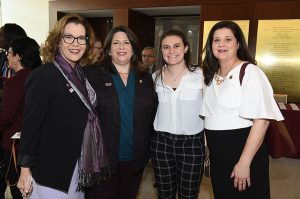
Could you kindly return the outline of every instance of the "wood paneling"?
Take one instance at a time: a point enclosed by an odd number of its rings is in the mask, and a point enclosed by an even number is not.
[[[146,15],[133,10],[129,10],[129,25],[128,27],[135,33],[139,40],[142,49],[143,48],[147,46],[154,46],[155,36],[155,20],[153,17],[149,16]]]
[[[108,33],[112,27],[112,22],[113,18],[105,17],[97,18],[87,18],[87,19],[93,28],[96,36],[97,37],[101,40],[102,44],[104,44],[105,39]]]
[[[158,7],[162,7],[183,6],[200,5],[199,0],[171,0],[167,1],[163,0],[61,0],[57,1],[49,1],[49,24],[50,28],[54,26],[54,24],[57,20],[57,12],[62,11],[60,12],[67,11],[91,10],[116,9],[133,8]]]
[[[217,2],[212,0],[209,5],[205,5],[201,6],[201,12],[200,19],[201,17],[200,29],[200,33],[203,33],[203,22],[213,20],[250,20],[249,35],[248,44],[250,52],[255,55],[256,48],[257,34],[257,30],[258,20],[269,19],[300,19],[300,1],[272,1],[264,0],[263,2],[257,1],[247,1],[252,3],[245,3],[246,1],[240,1],[244,3],[235,3],[224,5],[211,5],[211,2]],[[233,0],[226,0],[226,2],[238,2]],[[200,40],[199,43],[202,50],[202,40]]]
[[[59,13],[65,11],[88,10],[96,10],[109,9],[113,10],[113,14],[114,26],[121,24],[131,26],[141,39],[145,34],[141,33],[149,30],[139,28],[140,22],[130,15],[139,15],[137,14],[132,14],[129,10],[132,8],[159,7],[186,6],[200,6],[200,38],[202,38],[201,34],[203,33],[203,22],[207,20],[250,20],[249,35],[248,45],[251,53],[255,56],[256,40],[258,19],[300,19],[300,0],[292,0],[288,1],[284,0],[170,0],[166,1],[162,0],[85,0],[58,0],[49,2],[50,27],[52,27],[56,21]],[[199,44],[200,49],[202,49],[202,39],[200,39]],[[147,38],[144,42],[145,45],[147,42]]]
[[[113,14],[113,26],[115,27],[120,25],[124,25],[128,26],[129,13],[129,9],[114,9]]]
[[[255,10],[254,17],[257,19],[300,19],[300,1],[296,1],[298,2],[286,2],[266,3],[262,3],[258,4],[255,6]]]

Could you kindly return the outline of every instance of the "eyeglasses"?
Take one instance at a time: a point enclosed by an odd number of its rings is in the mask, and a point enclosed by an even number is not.
[[[154,57],[154,55],[142,55],[143,58],[150,58]]]
[[[12,51],[8,51],[7,50],[6,55],[10,54],[14,54],[13,53]]]
[[[78,41],[76,42],[80,45],[86,45],[88,40],[88,37],[81,36],[77,37],[75,37],[71,35],[63,35],[63,37],[62,37],[65,43],[69,44],[73,44],[76,39]]]

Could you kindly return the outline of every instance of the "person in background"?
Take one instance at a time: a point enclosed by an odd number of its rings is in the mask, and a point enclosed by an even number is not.
[[[97,93],[98,103],[97,109],[101,126],[105,148],[107,152],[112,178],[93,188],[87,192],[87,199],[135,199],[142,179],[143,171],[149,160],[150,156],[150,139],[153,133],[153,121],[156,109],[156,97],[153,82],[151,75],[140,66],[140,50],[138,41],[134,33],[127,26],[117,26],[110,31],[104,43],[104,56],[99,66],[86,68],[86,76]]]
[[[200,109],[202,105],[203,76],[202,71],[198,66],[190,65],[190,47],[185,35],[179,30],[171,30],[162,34],[160,40],[159,53],[157,65],[158,69],[153,75],[154,80],[159,103],[154,123],[155,134],[152,138],[151,143],[151,161],[153,165],[159,199],[176,199],[177,191],[179,199],[197,199],[200,185],[203,173],[203,163],[205,155],[203,128],[204,130],[204,125],[203,121],[199,116]]]
[[[16,132],[20,132],[23,119],[23,115],[25,100],[25,82],[32,69],[33,69],[41,65],[40,50],[39,46],[35,40],[28,37],[25,37],[13,40],[8,49],[7,54],[8,63],[9,69],[14,71],[15,75],[4,82],[2,108],[0,114],[0,134],[4,137],[1,144],[4,149],[4,162],[6,166],[6,170],[4,174],[5,177],[10,186],[11,194],[14,199],[22,199],[22,196],[16,185],[18,178],[19,168],[15,167],[16,164],[11,157],[12,151],[12,147],[17,148],[16,143],[13,147],[13,141],[11,138]]]
[[[103,53],[102,44],[101,40],[100,39],[96,37],[95,40],[95,42],[93,51],[94,61],[92,62],[96,63],[99,63],[101,59]]]
[[[13,70],[9,69],[7,65],[7,52],[9,45],[10,42],[15,39],[19,37],[22,37],[27,36],[26,33],[22,27],[14,23],[8,23],[3,25],[0,29],[0,81],[0,108],[1,110],[1,105],[3,86],[3,81],[13,75]],[[4,178],[3,176],[5,175],[0,175],[0,199],[3,199],[6,187],[6,183]],[[3,162],[4,153],[2,148],[0,144],[0,161]],[[0,134],[0,142],[2,142],[1,139],[2,139]]]
[[[154,47],[149,46],[145,47],[142,51],[142,61],[143,67],[145,67],[148,71],[149,69],[149,73],[151,73],[151,74],[155,72],[156,68],[156,67],[155,63],[157,58],[156,57],[156,51]]]
[[[10,42],[17,38],[27,36],[27,35],[23,28],[17,24],[13,23],[6,23],[8,24],[4,24],[0,29],[0,48],[4,50],[5,53],[6,51],[7,53]],[[2,85],[4,80],[11,77],[13,74],[13,70],[10,69],[7,65],[7,63],[6,56],[0,58],[1,62],[0,69],[1,67],[1,83],[0,85],[2,90]]]
[[[231,198],[229,199],[266,199],[270,198],[269,175],[269,162],[267,149],[264,139],[270,120],[284,120],[273,97],[273,90],[267,78],[263,72],[256,64],[247,47],[244,36],[240,28],[235,22],[229,21],[222,21],[215,24],[210,31],[208,37],[204,50],[205,56],[203,63],[205,89],[203,101],[203,108],[200,114],[205,117],[205,128],[208,146],[210,152],[211,174],[211,180],[215,199]],[[244,63],[248,63],[242,82],[240,79],[240,72],[241,68]]]
[[[21,167],[21,171],[18,186],[23,196],[32,199],[84,199],[85,197],[82,191],[85,187],[90,187],[108,177],[107,160],[103,147],[101,131],[95,109],[97,101],[96,94],[85,77],[81,67],[90,64],[91,60],[89,58],[93,51],[94,39],[93,31],[87,20],[76,14],[68,14],[57,21],[53,29],[49,34],[41,52],[45,64],[32,72],[27,80],[24,118],[20,143],[18,163]]]

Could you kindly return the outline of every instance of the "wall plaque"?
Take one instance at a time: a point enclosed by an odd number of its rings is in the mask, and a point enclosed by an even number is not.
[[[258,66],[265,72],[272,85],[275,94],[288,94],[288,102],[293,102],[300,103],[300,19],[291,19],[287,20],[258,20],[258,29],[256,51],[256,58]]]
[[[207,39],[208,35],[212,27],[218,22],[220,21],[204,21],[203,36],[203,47],[204,49]],[[249,20],[231,20],[233,21],[239,25],[242,30],[245,37],[246,42],[248,43],[249,26]]]

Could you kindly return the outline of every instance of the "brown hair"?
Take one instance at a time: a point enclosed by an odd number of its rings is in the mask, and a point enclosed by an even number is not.
[[[103,47],[103,57],[101,63],[102,64],[106,67],[108,67],[109,71],[113,72],[111,68],[111,66],[112,60],[110,55],[111,47],[112,40],[114,35],[118,32],[124,32],[127,36],[131,44],[133,53],[130,62],[131,67],[135,69],[137,71],[142,73],[145,72],[145,69],[141,67],[141,52],[139,42],[136,36],[127,26],[121,25],[111,29],[106,38]]]
[[[156,67],[157,73],[156,77],[154,80],[156,83],[159,77],[160,78],[162,82],[162,74],[163,68],[166,64],[166,63],[163,57],[162,48],[162,42],[166,37],[171,36],[176,36],[180,38],[181,39],[183,43],[185,48],[187,47],[187,50],[185,54],[184,55],[184,59],[187,69],[192,72],[193,71],[194,71],[200,66],[191,64],[190,58],[191,56],[190,50],[190,46],[186,36],[182,31],[175,29],[171,29],[170,31],[164,32],[160,38],[159,47],[158,57],[157,64],[157,69]]]
[[[57,55],[59,48],[59,43],[63,35],[65,26],[70,23],[80,24],[83,25],[86,31],[86,35],[85,35],[88,39],[87,47],[85,52],[83,56],[80,61],[81,66],[83,66],[91,64],[92,62],[91,56],[93,52],[93,50],[95,39],[94,33],[92,28],[88,22],[82,17],[76,14],[67,14],[58,21],[56,23],[52,31],[50,31],[45,43],[42,47],[41,52],[43,58],[43,62],[46,63],[53,62],[54,60],[55,55]]]
[[[207,38],[207,39],[203,53],[205,53],[205,57],[202,63],[204,78],[205,85],[210,85],[212,81],[214,76],[220,68],[219,63],[217,59],[213,54],[212,46],[214,33],[218,30],[224,28],[230,29],[231,30],[239,45],[239,47],[237,51],[237,56],[240,60],[250,62],[248,63],[256,64],[256,62],[249,50],[242,31],[238,24],[232,21],[221,21],[217,23],[216,23],[211,29]]]

